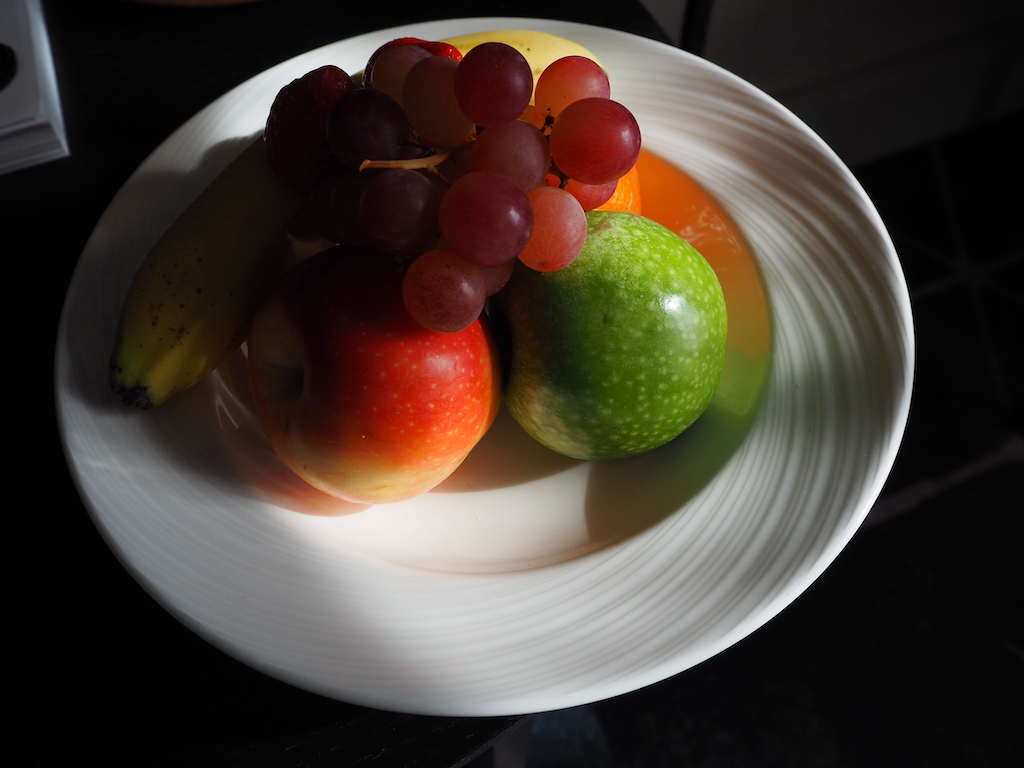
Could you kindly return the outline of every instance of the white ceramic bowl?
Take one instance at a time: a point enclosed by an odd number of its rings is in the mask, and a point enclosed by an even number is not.
[[[798,597],[843,549],[871,507],[895,458],[908,413],[913,367],[912,321],[905,283],[891,242],[865,193],[836,156],[797,118],[751,85],[696,57],[651,40],[586,25],[522,19],[484,18],[427,23],[351,38],[285,62],[234,89],[187,122],[149,157],[110,204],[84,250],[67,297],[57,345],[57,408],[70,467],[98,528],[135,579],[186,625],[228,653],[279,679],[328,696],[373,707],[436,715],[500,715],[557,709],[617,695],[680,673],[747,636]],[[598,464],[566,460],[539,448],[503,417],[463,468],[439,489],[407,503],[362,509],[316,496],[271,454],[253,417],[240,355],[196,388],[149,412],[126,411],[107,389],[106,365],[122,298],[135,269],[158,234],[264,122],[272,98],[284,83],[327,61],[357,72],[377,45],[399,36],[434,38],[506,28],[535,28],[577,40],[595,52],[611,74],[615,95],[637,114],[647,146],[683,167],[719,199],[749,240],[770,298],[774,347],[760,408],[730,419],[712,412],[676,442],[642,458]]]

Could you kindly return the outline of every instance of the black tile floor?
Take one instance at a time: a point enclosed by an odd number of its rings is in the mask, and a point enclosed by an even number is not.
[[[661,684],[605,702],[536,716],[530,725],[527,768],[737,768],[756,767],[917,768],[925,766],[996,768],[1024,765],[1024,438],[1022,424],[1024,329],[1024,148],[1024,115],[1019,114],[853,169],[885,220],[904,265],[915,314],[918,360],[912,410],[903,445],[887,485],[862,529],[828,571],[787,610],[752,636],[701,665]]]

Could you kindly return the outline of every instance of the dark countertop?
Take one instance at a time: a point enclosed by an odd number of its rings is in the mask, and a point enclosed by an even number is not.
[[[546,766],[1009,766],[1024,756],[1018,724],[1024,717],[1024,640],[1019,623],[1024,555],[1020,335],[1024,295],[1018,222],[1022,201],[1019,116],[855,170],[878,205],[904,261],[915,309],[919,349],[917,385],[907,437],[889,483],[862,531],[822,578],[787,610],[751,637],[694,669],[646,690],[575,710],[537,715],[532,724],[530,768]],[[147,595],[116,560],[85,513],[66,468],[57,435],[52,396],[53,347],[64,294],[79,254],[106,205],[139,163],[179,125],[224,92],[275,63],[334,40],[402,23],[460,16],[535,16],[583,21],[666,40],[638,0],[494,2],[485,6],[454,0],[438,15],[425,3],[349,4],[331,0],[270,0],[211,9],[174,9],[110,0],[44,0],[72,156],[0,177],[0,220],[16,293],[28,295],[29,318],[16,329],[15,359],[46,381],[36,425],[12,491],[25,506],[15,513],[8,581],[14,712],[7,748],[29,764],[165,766],[417,766],[435,768],[463,765],[517,725],[520,719],[422,717],[365,709],[298,690],[238,663],[189,631]]]

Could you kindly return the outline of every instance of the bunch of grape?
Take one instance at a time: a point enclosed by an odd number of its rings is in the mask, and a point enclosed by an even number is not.
[[[585,212],[605,203],[639,156],[641,139],[637,122],[627,108],[610,98],[609,77],[596,61],[580,56],[567,56],[549,65],[534,83],[531,67],[519,51],[502,43],[479,44],[464,55],[445,44],[405,37],[382,46],[370,58],[359,84],[336,67],[316,69],[302,79],[319,75],[306,91],[327,83],[316,96],[294,93],[302,78],[283,88],[272,108],[265,136],[270,160],[285,178],[311,178],[308,213],[321,235],[332,242],[371,247],[406,264],[402,297],[409,312],[423,327],[447,333],[465,328],[481,313],[486,301],[507,283],[516,260],[535,270],[552,271],[568,266],[582,250],[587,230]],[[294,136],[304,136],[304,152],[296,152]],[[315,150],[307,137],[317,133]],[[309,164],[296,172],[296,162]]]

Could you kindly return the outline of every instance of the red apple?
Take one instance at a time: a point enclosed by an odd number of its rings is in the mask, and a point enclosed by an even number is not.
[[[375,251],[341,246],[329,249],[292,269],[264,300],[254,316],[248,343],[249,374],[257,413],[274,450],[291,469],[316,488],[349,501],[372,504],[399,501],[426,492],[448,477],[462,462],[492,423],[500,403],[500,378],[494,340],[481,319],[456,334],[427,331],[410,318],[402,302],[402,269],[394,260]]]

